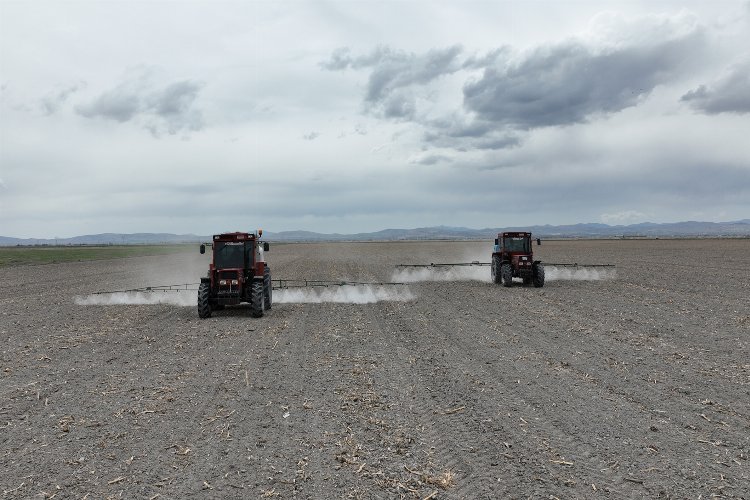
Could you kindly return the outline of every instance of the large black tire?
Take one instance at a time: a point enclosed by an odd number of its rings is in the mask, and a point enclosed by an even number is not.
[[[533,265],[533,285],[538,288],[544,286],[545,276],[544,267],[541,263],[537,263]]]
[[[503,286],[508,287],[512,286],[512,268],[509,263],[505,263],[501,265],[500,274],[503,282]]]
[[[498,257],[493,256],[492,260],[491,269],[491,277],[492,281],[496,284],[500,284],[501,282],[500,265],[500,261]]]
[[[211,307],[209,301],[210,289],[210,285],[207,283],[201,283],[199,287],[198,294],[198,299],[197,304],[199,317],[203,319],[211,317]]]
[[[251,300],[250,304],[251,312],[251,316],[257,318],[262,317],[264,313],[264,285],[262,281],[253,281],[251,288]]]
[[[269,266],[265,266],[264,275],[264,305],[266,310],[270,310],[272,307],[272,289],[271,274]]]

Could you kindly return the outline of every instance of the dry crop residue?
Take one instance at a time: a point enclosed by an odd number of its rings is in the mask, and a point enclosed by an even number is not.
[[[203,269],[205,256],[172,255],[0,269],[0,487],[4,498],[55,497],[179,498],[184,497],[340,498],[669,497],[750,497],[750,364],[747,357],[750,326],[745,302],[750,293],[750,240],[661,240],[657,241],[547,241],[534,252],[549,262],[601,262],[617,264],[617,278],[597,281],[550,281],[541,289],[518,286],[507,288],[474,279],[409,283],[411,300],[362,303],[276,303],[263,319],[251,319],[246,307],[231,307],[200,321],[194,308],[168,304],[76,305],[73,299],[103,288],[121,289],[156,284],[161,271],[170,275],[163,282],[196,281],[202,271],[183,277],[181,269]],[[276,278],[335,278],[380,281],[390,279],[398,262],[450,262],[457,255],[489,255],[491,242],[389,243],[278,245],[267,256]],[[708,254],[722,255],[732,265],[701,271],[686,265]]]

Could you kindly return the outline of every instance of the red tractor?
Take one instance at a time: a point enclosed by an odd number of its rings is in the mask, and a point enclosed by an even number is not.
[[[212,243],[200,245],[200,253],[204,255],[207,245],[212,247],[213,254],[207,277],[201,279],[198,291],[198,313],[200,318],[209,318],[214,310],[222,310],[227,305],[234,305],[242,303],[249,303],[252,317],[263,317],[264,311],[272,308],[272,286],[270,269],[264,259],[264,251],[269,251],[269,243],[258,241],[263,231],[258,229],[257,234],[236,232],[214,235]]]
[[[502,283],[506,287],[512,286],[512,277],[522,278],[524,285],[532,284],[536,287],[542,287],[544,283],[544,268],[540,260],[534,261],[531,242],[531,232],[504,232],[498,234],[495,243],[491,265],[491,274],[493,282],[498,284]]]

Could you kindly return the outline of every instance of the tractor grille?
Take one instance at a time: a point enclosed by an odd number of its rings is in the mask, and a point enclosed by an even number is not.
[[[236,271],[219,271],[218,274],[218,279],[220,280],[225,279],[229,280],[234,279],[239,279],[239,273]]]
[[[218,271],[218,286],[217,295],[221,298],[239,297],[240,293],[240,284],[231,284],[231,280],[239,280],[239,272],[235,270],[230,271]],[[226,281],[226,284],[221,284],[222,279]]]

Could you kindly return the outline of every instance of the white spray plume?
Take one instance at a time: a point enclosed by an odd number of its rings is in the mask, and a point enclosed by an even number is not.
[[[197,296],[195,292],[189,291],[181,291],[179,292],[120,292],[105,294],[97,294],[89,295],[84,297],[76,296],[74,300],[76,305],[121,305],[132,304],[137,305],[168,304],[180,306],[197,306]]]
[[[363,304],[385,301],[410,301],[416,298],[408,288],[403,286],[340,286],[321,288],[302,288],[273,290],[273,303],[321,303],[325,302]]]
[[[384,301],[410,301],[416,298],[408,288],[401,286],[371,286],[341,286],[322,288],[302,288],[275,290],[273,294],[273,303],[321,303],[325,302],[363,304]],[[142,305],[165,304],[181,306],[196,306],[197,298],[194,292],[186,291],[182,292],[120,292],[105,294],[94,294],[86,296],[76,296],[73,301],[78,305]]]
[[[455,267],[443,267],[401,268],[392,274],[392,281],[408,283],[430,281],[470,281],[491,282],[491,271],[489,266],[467,266],[463,267],[457,266]],[[545,280],[549,281],[564,280],[578,280],[582,281],[597,280],[611,280],[616,278],[617,273],[615,268],[568,267],[545,266]]]
[[[491,271],[489,266],[469,266],[461,267],[457,266],[455,267],[443,267],[399,268],[392,276],[391,281],[407,283],[429,281],[470,281],[491,282]]]
[[[562,280],[580,280],[584,281],[593,280],[612,280],[616,278],[617,273],[615,268],[595,268],[582,266],[578,267],[567,267],[545,266],[545,280],[549,281]]]

